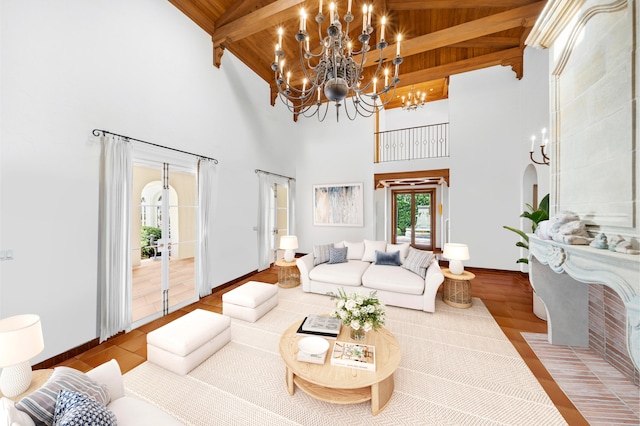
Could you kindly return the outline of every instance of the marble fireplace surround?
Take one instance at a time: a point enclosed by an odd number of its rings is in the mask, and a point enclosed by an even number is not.
[[[626,307],[626,344],[628,353],[636,370],[640,371],[640,283],[639,279],[640,263],[640,256],[613,252],[580,245],[567,245],[547,240],[542,240],[530,234],[529,276],[532,286],[545,305],[548,319],[548,338],[550,343],[563,345],[589,347],[589,284],[605,285],[615,291]]]

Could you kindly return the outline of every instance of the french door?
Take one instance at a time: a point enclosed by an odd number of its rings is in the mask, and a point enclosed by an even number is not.
[[[412,189],[396,190],[392,191],[392,239],[393,243],[403,243],[408,242],[414,247],[427,250],[433,250],[435,240],[436,224],[435,218],[436,192],[432,187],[431,189]]]
[[[196,169],[152,161],[134,160],[133,180],[132,225],[132,301],[133,327],[138,326],[197,300],[195,277],[198,202],[197,193],[197,178]]]
[[[271,246],[272,247],[271,262],[274,263],[278,258],[278,251],[280,243],[280,238],[283,236],[289,235],[288,222],[288,188],[289,187],[275,183],[271,185],[272,191],[272,196],[269,208],[270,214],[270,223],[273,223]]]

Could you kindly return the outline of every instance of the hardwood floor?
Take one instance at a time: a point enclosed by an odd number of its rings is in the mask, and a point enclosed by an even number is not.
[[[570,425],[588,425],[588,423],[559,387],[521,335],[521,331],[540,333],[547,333],[546,322],[539,319],[532,313],[532,294],[527,275],[521,273],[467,268],[476,275],[472,283],[472,295],[481,299],[543,387],[559,411]],[[151,331],[194,309],[199,308],[221,313],[222,307],[222,294],[248,281],[253,280],[271,283],[276,283],[278,279],[277,266],[256,274],[222,290],[217,291],[195,303],[123,335],[117,336],[87,351],[59,364],[87,371],[113,358],[117,359],[124,373],[132,369],[146,360],[146,333]]]

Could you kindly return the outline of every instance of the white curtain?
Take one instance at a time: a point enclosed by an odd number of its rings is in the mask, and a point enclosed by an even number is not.
[[[275,184],[288,187],[288,210],[289,214],[288,221],[289,235],[294,235],[295,227],[295,181],[281,176],[263,172],[259,172],[258,213],[257,238],[258,236],[258,272],[267,269],[270,265],[270,254],[272,250],[272,231],[274,226],[271,208],[271,201],[273,197],[272,190],[272,185]]]
[[[289,178],[288,183],[288,231],[289,235],[297,235],[296,232],[295,199],[296,185],[295,180]]]
[[[101,139],[102,144],[100,225],[99,230],[99,269],[100,343],[121,331],[127,331],[131,328],[132,316],[132,302],[131,255],[130,251],[131,237],[132,152],[131,144],[127,140],[115,135],[104,135]]]
[[[271,238],[272,225],[270,211],[271,189],[272,181],[269,175],[262,173],[258,173],[259,182],[258,203],[258,218],[257,229],[258,251],[258,272],[269,268],[270,264]]]
[[[214,236],[213,232],[214,218],[217,202],[217,184],[218,180],[217,173],[217,167],[214,161],[206,159],[200,159],[198,165],[198,193],[199,201],[198,224],[198,234],[200,238],[198,245],[196,285],[199,296],[203,297],[210,294],[213,286],[214,242]]]

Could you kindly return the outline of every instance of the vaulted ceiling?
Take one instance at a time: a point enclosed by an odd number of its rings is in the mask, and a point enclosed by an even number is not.
[[[395,34],[402,33],[401,47],[404,60],[400,68],[400,81],[394,98],[385,108],[400,107],[400,98],[412,89],[428,92],[428,101],[448,98],[448,82],[451,75],[498,65],[511,67],[516,78],[522,78],[524,42],[547,1],[524,0],[352,0],[352,10],[355,17],[354,24],[362,21],[362,4],[373,4],[372,25],[375,29],[370,45],[375,46],[379,38],[380,16],[387,15],[386,39],[395,41]],[[288,64],[299,63],[299,46],[294,37],[299,27],[300,7],[308,11],[307,29],[312,37],[317,37],[317,25],[314,19],[319,7],[319,0],[168,0],[211,36],[215,67],[224,66],[224,50],[230,51],[271,86],[271,104],[275,102],[277,91],[271,66],[279,27],[284,27],[283,48]],[[380,52],[373,48],[367,56],[368,72],[373,74]],[[385,62],[395,57],[396,45],[391,41],[383,52]],[[337,5],[341,17],[346,11],[347,0],[338,0]],[[351,25],[351,38],[356,39],[361,29],[358,25]],[[330,0],[324,0],[323,10],[326,16]]]

